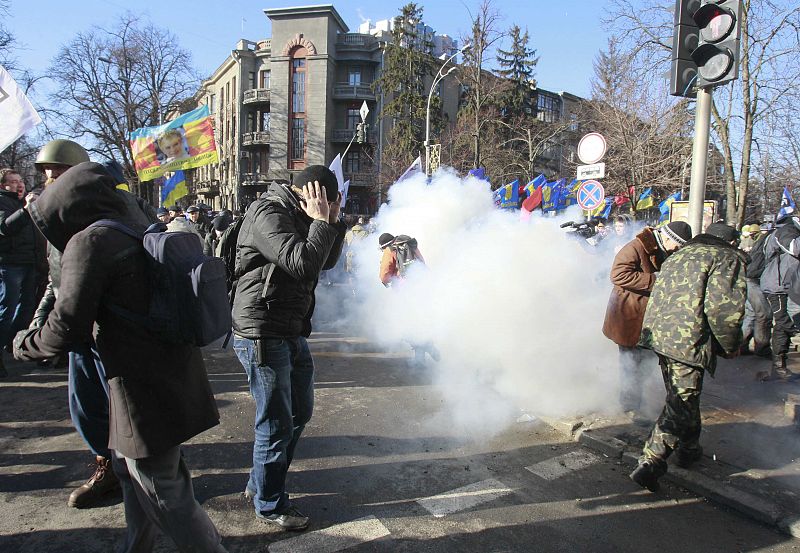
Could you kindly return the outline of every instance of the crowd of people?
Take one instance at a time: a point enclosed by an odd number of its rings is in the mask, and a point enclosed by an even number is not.
[[[316,287],[323,272],[334,269],[342,256],[345,274],[354,272],[356,244],[372,234],[364,218],[348,229],[340,216],[341,195],[335,174],[321,164],[304,168],[291,183],[274,182],[236,221],[229,210],[213,214],[205,204],[154,209],[122,188],[117,164],[93,164],[85,150],[74,141],[56,140],[44,146],[35,164],[46,179],[44,189],[28,192],[20,175],[12,169],[0,169],[0,341],[20,361],[54,362],[67,359],[70,417],[95,461],[92,476],[69,496],[70,507],[89,508],[110,493],[122,492],[128,531],[121,551],[149,552],[159,531],[170,537],[181,551],[225,552],[219,532],[195,498],[189,473],[180,453],[180,444],[219,423],[219,415],[198,344],[165,342],[145,321],[152,296],[148,256],[138,236],[156,230],[197,234],[206,256],[224,257],[233,242],[234,259],[230,268],[233,349],[247,376],[255,408],[252,466],[243,490],[260,522],[294,532],[307,528],[310,520],[291,503],[285,481],[298,442],[314,408],[314,362],[307,341],[312,329]],[[795,330],[791,317],[800,267],[800,219],[788,215],[773,228],[745,228],[742,235],[728,225],[716,222],[694,238],[687,223],[674,222],[655,228],[645,227],[632,238],[629,218],[597,221],[581,240],[613,249],[615,256],[610,275],[613,286],[602,331],[619,346],[622,407],[640,420],[646,359],[657,356],[667,391],[666,402],[630,478],[654,492],[673,451],[680,465],[689,466],[701,456],[699,400],[705,373],[713,375],[717,356],[729,357],[747,352],[752,339],[755,353],[772,358],[772,368],[763,380],[790,381],[796,377],[786,366],[789,339]],[[377,238],[382,255],[377,277],[386,287],[399,288],[413,266],[424,271],[425,261],[414,237],[384,233]],[[439,357],[433,344],[411,344],[420,360]],[[110,220],[134,230],[129,233],[97,222]],[[0,376],[8,376],[0,356]]]

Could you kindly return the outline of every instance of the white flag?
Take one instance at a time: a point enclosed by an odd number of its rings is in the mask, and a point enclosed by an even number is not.
[[[4,67],[0,66],[0,153],[12,144],[20,137],[34,127],[42,122],[38,114],[23,92]]]
[[[342,166],[342,162],[341,155],[337,154],[336,158],[330,163],[329,169],[335,174],[337,181],[338,187],[338,191],[343,193],[344,197],[344,180]],[[329,200],[334,200],[334,198],[329,198]]]
[[[343,212],[344,209],[349,189],[350,181],[351,180],[347,180],[344,184],[343,186],[341,204],[340,203],[340,208]]]
[[[411,177],[422,171],[422,163],[421,156],[418,156],[415,160],[402,175],[398,178],[396,182],[399,182]]]

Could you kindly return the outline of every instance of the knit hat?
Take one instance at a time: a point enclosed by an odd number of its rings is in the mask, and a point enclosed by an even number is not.
[[[691,239],[692,235],[691,227],[685,222],[681,221],[674,221],[662,227],[662,231],[671,239],[682,246],[689,240]]]
[[[379,246],[381,250],[389,246],[393,242],[395,238],[392,234],[388,233],[382,233],[379,238]]]
[[[167,209],[163,207],[159,207],[156,211],[156,214],[160,216],[164,215],[168,215],[168,211]]]
[[[229,218],[222,216],[218,216],[213,219],[212,222],[213,229],[216,231],[223,232],[230,226],[230,222]]]
[[[328,168],[322,165],[311,165],[303,170],[294,177],[293,183],[297,188],[301,188],[310,182],[312,183],[316,181],[326,189],[326,196],[328,201],[335,201],[338,193],[338,182],[334,173]]]
[[[723,223],[713,223],[707,227],[705,233],[716,237],[728,242],[733,242],[740,237],[735,228]]]

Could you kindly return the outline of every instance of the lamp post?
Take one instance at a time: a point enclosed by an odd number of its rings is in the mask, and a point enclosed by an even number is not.
[[[433,91],[435,90],[439,82],[454,71],[457,67],[452,67],[447,72],[443,72],[445,68],[458,54],[462,54],[471,48],[471,44],[466,44],[455,53],[446,59],[437,73],[432,84],[428,95],[426,111],[426,120],[425,141],[424,143],[426,155],[426,165],[425,167],[426,175],[430,176],[431,172],[430,161],[431,155],[430,132],[430,110]]]

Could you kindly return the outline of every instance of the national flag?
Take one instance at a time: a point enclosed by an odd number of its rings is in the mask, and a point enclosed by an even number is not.
[[[218,163],[219,159],[214,137],[214,131],[208,106],[204,105],[162,125],[137,129],[129,134],[129,138],[137,174],[142,181],[152,180],[170,171],[183,170]]]
[[[553,188],[553,209],[560,210],[566,207],[563,203],[568,193],[566,189],[566,179],[561,179],[557,180]]]
[[[615,205],[620,206],[630,202],[630,197],[626,195],[616,195],[612,197],[615,204]]]
[[[556,209],[564,209],[577,204],[577,192],[583,182],[575,179],[569,184],[565,184],[563,185],[557,202]],[[566,182],[565,178],[563,182]]]
[[[418,156],[406,170],[397,180],[396,182],[400,182],[417,174],[422,172],[422,163],[421,156]]]
[[[24,93],[4,67],[0,65],[0,153],[34,127],[42,122],[40,117]]]
[[[636,211],[640,210],[647,209],[655,205],[654,199],[651,193],[652,191],[651,187],[649,187],[643,191],[638,200],[636,206]]]
[[[675,201],[681,201],[682,195],[681,191],[677,191],[666,198],[661,202],[660,202],[658,207],[661,213],[659,220],[659,222],[665,222],[669,217],[670,208],[671,204]]]
[[[535,190],[540,189],[547,182],[544,174],[540,174],[528,183],[525,187],[525,191],[528,197],[532,195]]]
[[[490,180],[486,177],[485,172],[485,168],[481,167],[473,169],[471,169],[468,173],[469,176],[472,176],[478,178],[478,179],[487,181]]]
[[[612,207],[615,205],[614,196],[610,197],[605,197],[604,202],[594,210],[591,213],[593,217],[601,217],[607,219],[610,215]]]
[[[533,211],[542,204],[542,197],[543,191],[541,185],[540,187],[535,188],[528,198],[523,201],[522,206],[524,210],[531,212]]]
[[[161,190],[161,205],[164,207],[176,204],[177,200],[189,194],[184,171],[178,170],[173,173],[164,183]]]
[[[495,192],[495,204],[502,209],[516,209],[519,204],[519,185],[518,180],[514,180],[514,181],[497,189]]]
[[[796,205],[793,199],[790,191],[786,185],[784,188],[779,210],[777,215],[777,219],[779,219],[794,212],[796,208]]]

